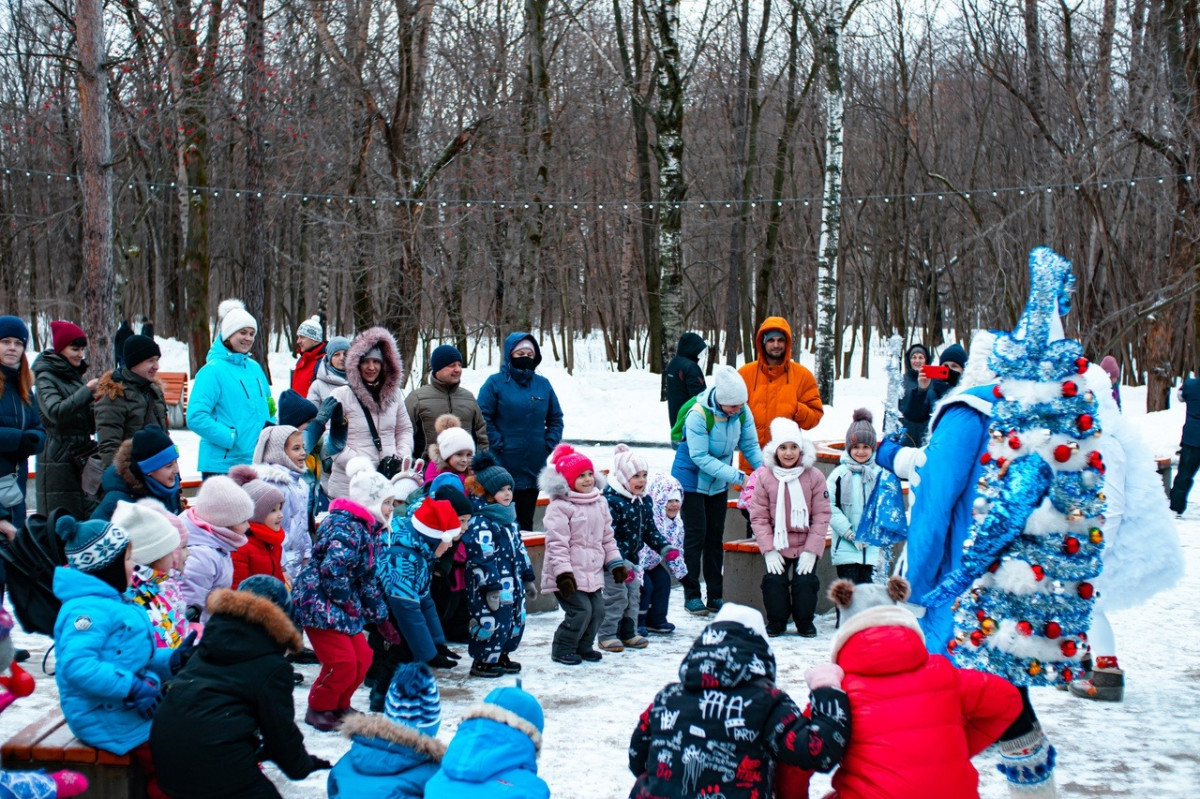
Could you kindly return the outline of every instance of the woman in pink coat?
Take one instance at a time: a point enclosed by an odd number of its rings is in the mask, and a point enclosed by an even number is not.
[[[349,479],[346,474],[346,466],[355,456],[366,456],[375,464],[390,456],[402,459],[412,457],[413,430],[400,387],[403,376],[403,368],[395,338],[383,327],[372,327],[357,335],[347,353],[345,368],[348,384],[337,388],[330,394],[340,405],[345,421],[346,443],[336,456],[324,487],[330,498],[346,498],[349,492]],[[372,435],[371,422],[376,430]]]
[[[543,521],[546,537],[541,589],[543,593],[554,592],[566,616],[554,635],[551,655],[554,661],[566,665],[579,665],[582,661],[597,662],[603,657],[593,646],[597,630],[605,615],[603,595],[605,569],[609,570],[619,584],[634,576],[617,549],[608,503],[603,496],[603,476],[595,473],[591,460],[567,445],[558,445],[550,455],[550,462],[539,475],[539,487],[551,497]]]
[[[797,424],[790,419],[779,417],[770,423],[771,439],[763,451],[764,465],[754,472],[754,489],[749,505],[752,531],[766,562],[766,571],[762,583],[763,602],[766,609],[768,636],[778,636],[785,632],[789,616],[794,619],[798,633],[804,637],[815,637],[817,632],[813,622],[819,585],[815,567],[825,548],[832,512],[824,475],[814,466],[816,458],[815,448],[804,436]]]

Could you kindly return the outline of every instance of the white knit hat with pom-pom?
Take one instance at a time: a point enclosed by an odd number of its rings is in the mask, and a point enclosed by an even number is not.
[[[470,433],[463,428],[459,419],[455,414],[447,413],[438,417],[435,422],[435,429],[437,436],[437,446],[440,457],[444,460],[450,456],[460,452],[467,451],[473,455],[476,451],[475,443]]]
[[[387,519],[381,512],[382,502],[394,499],[396,491],[394,484],[376,469],[375,465],[367,456],[358,456],[351,459],[346,466],[346,474],[350,478],[349,491],[349,499],[369,511],[381,523],[386,523]]]
[[[243,302],[238,299],[227,299],[219,304],[218,308],[217,329],[219,338],[224,341],[239,330],[246,328],[257,330],[258,326],[257,320],[246,310]]]

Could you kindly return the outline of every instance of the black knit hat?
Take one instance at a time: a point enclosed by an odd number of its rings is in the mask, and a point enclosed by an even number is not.
[[[273,576],[264,574],[257,574],[242,580],[238,586],[237,590],[251,593],[269,600],[279,607],[291,618],[293,611],[293,603],[289,591],[285,584]]]
[[[158,345],[152,338],[141,335],[132,335],[126,341],[123,348],[123,359],[126,367],[133,367],[153,357],[161,357],[161,351]]]
[[[161,428],[155,425],[151,425],[135,433],[132,439],[132,447],[131,451],[132,459],[142,474],[146,475],[178,459],[179,455],[176,447],[169,435]]]
[[[456,514],[460,516],[473,514],[473,507],[470,501],[463,492],[461,488],[456,488],[453,486],[445,485],[438,488],[433,494],[433,498],[448,501],[453,507]]]
[[[315,404],[292,389],[287,389],[280,395],[278,405],[278,420],[280,425],[288,425],[298,428],[316,417],[318,410]]]
[[[489,452],[485,450],[474,457],[471,468],[476,480],[488,495],[493,497],[505,486],[514,486],[513,476],[502,466],[498,464],[494,456]]]

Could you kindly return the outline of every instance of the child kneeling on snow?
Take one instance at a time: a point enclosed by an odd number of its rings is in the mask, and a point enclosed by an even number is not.
[[[841,613],[842,623],[833,641],[832,661],[844,674],[840,683],[850,701],[851,734],[840,766],[832,779],[835,799],[861,799],[885,796],[891,799],[927,799],[932,794],[950,799],[978,797],[978,774],[969,759],[996,741],[1022,710],[1018,690],[1001,677],[953,666],[944,656],[928,654],[918,619],[902,604],[911,592],[906,579],[893,576],[885,586],[838,580],[830,587],[830,596]],[[808,777],[782,767],[779,777],[789,796],[802,795]]]
[[[794,620],[799,634],[804,637],[816,637],[814,619],[819,582],[814,568],[823,553],[832,513],[824,475],[814,466],[816,458],[815,448],[792,419],[778,417],[770,423],[771,439],[763,450],[764,465],[754,472],[755,483],[750,503],[751,529],[766,562],[766,571],[761,586],[767,620],[766,628],[768,636],[777,636],[785,632],[789,616]]]
[[[773,761],[826,772],[837,764],[850,733],[850,712],[844,692],[833,686],[812,689],[809,718],[774,682],[777,666],[759,613],[755,609],[727,602],[696,640],[680,665],[680,681],[664,687],[643,714],[629,744],[629,767],[637,778],[630,799],[650,799],[654,797],[692,797],[710,793],[729,799],[772,797]]]

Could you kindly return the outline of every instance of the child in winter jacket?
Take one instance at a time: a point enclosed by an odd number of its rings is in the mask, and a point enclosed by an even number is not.
[[[604,615],[604,573],[609,571],[617,584],[624,584],[630,573],[615,543],[610,511],[601,491],[604,481],[602,475],[596,474],[591,460],[567,445],[560,444],[551,453],[548,464],[539,475],[539,487],[551,498],[543,519],[546,540],[541,592],[554,592],[566,616],[555,632],[551,653],[552,660],[565,665],[578,665],[584,661],[597,662],[603,657],[592,645]]]
[[[638,634],[644,636],[649,633],[665,635],[672,633],[676,627],[667,619],[672,577],[681,580],[687,573],[684,558],[666,561],[654,550],[644,544],[639,554],[639,562],[643,577],[638,620]],[[667,474],[656,474],[650,481],[646,491],[652,501],[654,521],[658,530],[671,546],[681,550],[684,544],[684,527],[680,513],[682,502],[682,489],[678,480]]]
[[[242,581],[255,574],[266,574],[287,583],[282,564],[282,554],[286,532],[282,528],[284,495],[275,485],[259,478],[256,470],[252,466],[238,465],[228,474],[254,502],[254,508],[246,534],[247,542],[232,553],[233,571],[232,588],[236,590]]]
[[[265,428],[260,434],[253,461],[259,478],[273,484],[284,496],[282,527],[285,533],[282,554],[282,564],[289,581],[293,581],[312,554],[312,538],[310,523],[312,516],[312,490],[317,484],[315,479],[308,479],[307,454],[303,432],[294,427],[279,425]]]
[[[112,523],[124,531],[128,537],[135,565],[125,597],[144,608],[152,625],[156,647],[174,648],[180,645],[189,633],[189,623],[186,617],[186,604],[179,576],[181,541],[180,531],[167,520],[167,515],[152,508],[154,500],[143,500],[136,504],[120,502],[114,511]]]
[[[643,547],[650,547],[669,562],[680,559],[682,551],[668,542],[659,531],[654,521],[652,502],[645,493],[648,476],[648,467],[645,459],[636,455],[623,443],[615,448],[612,480],[603,491],[612,520],[615,541],[628,573],[625,583],[617,583],[610,574],[605,574],[603,593],[605,609],[604,618],[598,630],[598,647],[606,651],[619,652],[626,648],[641,649],[648,645],[648,640],[637,631],[637,620],[640,604],[639,554]]]
[[[321,731],[336,731],[347,714],[353,712],[349,701],[364,679],[373,655],[363,633],[365,625],[387,621],[387,605],[379,585],[376,564],[379,534],[390,521],[394,491],[391,482],[376,470],[369,458],[353,460],[348,466],[350,497],[332,501],[329,514],[319,526],[313,556],[299,576],[293,593],[296,607],[295,619],[304,629],[322,667],[309,695],[305,722]]]
[[[431,593],[444,632],[448,640],[463,642],[470,640],[467,589],[467,553],[460,534],[451,546],[442,553],[435,563],[432,576]],[[445,472],[426,484],[427,496],[451,502],[460,520],[462,534],[466,531],[475,509],[472,501],[468,498],[465,485],[465,473]],[[410,507],[415,508],[418,503],[412,503]]]
[[[142,747],[149,737],[151,719],[161,700],[161,683],[180,668],[193,648],[189,641],[176,649],[156,648],[150,621],[143,608],[124,599],[134,564],[127,536],[119,526],[99,520],[82,523],[69,516],[58,519],[56,532],[63,541],[68,566],[55,568],[52,590],[62,603],[54,628],[57,668],[55,675],[62,713],[72,733],[88,746],[122,755]]]
[[[436,441],[428,446],[428,463],[425,468],[424,479],[426,483],[430,483],[440,474],[453,474],[459,477],[464,486],[470,471],[472,459],[476,451],[475,443],[470,433],[463,428],[458,417],[452,413],[445,413],[435,420]]]
[[[259,765],[266,760],[273,761],[289,779],[303,779],[314,771],[331,767],[327,761],[309,754],[293,718],[293,669],[284,654],[301,650],[302,638],[291,617],[292,603],[285,586],[272,576],[259,575],[246,578],[236,591],[221,589],[209,596],[210,620],[194,657],[165,688],[163,702],[154,718],[149,743],[163,788],[173,799],[203,799],[220,796],[280,796]]]
[[[441,707],[438,688],[428,665],[410,662],[399,667],[387,690],[386,706],[382,716],[362,714],[347,719],[340,732],[352,741],[351,747],[330,772],[327,787],[329,799],[419,799],[426,796],[425,785],[439,768],[447,747],[435,737],[440,727]]]
[[[868,409],[856,409],[846,435],[845,444],[838,467],[829,475],[828,484],[832,502],[831,528],[833,533],[832,558],[839,578],[849,579],[857,584],[869,583],[872,579],[873,566],[880,560],[880,548],[857,543],[856,536],[861,517],[878,479],[880,468],[875,462],[876,433],[872,425],[873,417]]]
[[[698,637],[680,665],[680,681],[664,687],[642,715],[629,744],[629,766],[636,778],[631,798],[721,796],[725,799],[772,797],[773,762],[827,772],[837,764],[852,727],[845,693],[834,687],[813,688],[807,717],[786,693],[775,686],[776,664],[760,615],[755,609],[727,602]]]
[[[467,597],[471,617],[468,650],[474,662],[470,673],[474,676],[492,678],[521,671],[521,664],[509,658],[519,645],[525,627],[526,615],[524,586],[533,583],[534,572],[517,523],[513,501],[513,477],[487,451],[475,456],[472,465],[473,473],[467,484],[469,491],[487,503],[476,510],[462,539],[467,555]]]
[[[763,450],[764,465],[756,471],[756,483],[750,503],[750,516],[753,533],[766,562],[766,571],[762,583],[763,602],[766,609],[768,635],[777,636],[785,632],[789,617],[794,619],[799,635],[814,638],[817,632],[813,622],[819,584],[814,568],[824,550],[831,516],[831,509],[824,475],[815,467],[816,451],[793,420],[780,417],[771,421],[771,440]]]
[[[891,577],[886,586],[839,580],[830,587],[830,595],[842,615],[842,625],[834,637],[832,661],[844,674],[840,682],[850,701],[850,727],[842,763],[832,778],[833,799],[862,799],[885,796],[891,799],[927,799],[932,793],[950,799],[978,797],[978,775],[970,759],[997,740],[1022,710],[1018,689],[1001,677],[954,667],[944,656],[928,654],[918,620],[902,603],[910,594],[905,578]],[[796,776],[784,765],[779,776],[782,784],[797,785]]]
[[[183,576],[184,595],[188,606],[194,605],[203,609],[200,619],[202,623],[208,619],[207,598],[214,589],[231,587],[233,576],[232,552],[247,542],[248,522],[254,512],[254,502],[234,481],[222,474],[205,479],[195,499],[181,517],[186,528],[188,541],[187,552],[188,557]]]
[[[542,745],[545,713],[536,698],[522,689],[519,680],[516,686],[494,689],[480,704],[468,709],[444,755],[440,769],[427,783],[424,796],[429,799],[549,799],[550,788],[537,774],[537,757]]]

